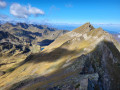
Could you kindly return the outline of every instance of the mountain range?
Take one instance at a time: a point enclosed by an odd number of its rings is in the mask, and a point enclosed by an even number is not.
[[[22,41],[28,43],[37,44],[44,40],[50,41],[48,40],[54,40],[61,35],[69,31],[65,30],[58,30],[54,28],[49,28],[48,26],[42,25],[27,24],[25,23],[18,23],[14,24],[10,23],[4,23],[6,24],[1,24],[0,27],[0,31],[4,31],[8,32],[13,35],[17,37]]]
[[[87,23],[69,32],[63,33],[65,31],[59,31],[59,33],[55,30],[57,32],[56,37],[55,37],[50,40],[54,40],[51,44],[47,46],[41,51],[37,53],[31,53],[27,55],[27,51],[26,54],[26,58],[23,59],[25,60],[18,60],[19,62],[14,64],[12,67],[12,65],[6,70],[7,64],[4,65],[4,67],[0,67],[1,72],[0,81],[0,89],[5,90],[120,90],[120,77],[119,73],[120,69],[120,44],[115,39],[112,35],[105,31],[101,28],[95,28],[89,23]],[[16,33],[18,29],[13,32],[14,29],[10,29],[11,28],[4,25],[3,24],[2,29],[5,28],[4,30],[8,31],[8,29],[12,32],[9,32],[17,37],[15,37],[20,43],[20,41],[16,38],[21,36],[18,34],[14,34]],[[41,35],[51,37],[51,34],[45,33],[41,31],[40,30]],[[33,44],[43,39],[41,39],[35,41],[31,39],[27,41]],[[22,25],[20,28],[23,26],[26,31],[29,30],[27,25]],[[32,32],[33,28],[31,31],[32,34],[32,38],[34,36],[39,37],[33,31]],[[49,32],[53,34],[54,30],[49,30],[46,31]],[[19,39],[23,42],[25,41],[23,39],[24,35]],[[16,58],[20,59],[23,57],[18,57]],[[26,38],[24,38],[26,43],[27,42]],[[50,39],[46,37],[45,39]],[[60,34],[62,32],[63,35]],[[4,41],[7,40],[6,38]],[[37,28],[36,31],[38,30]],[[62,36],[57,36],[60,35]],[[12,40],[12,35],[11,38]]]

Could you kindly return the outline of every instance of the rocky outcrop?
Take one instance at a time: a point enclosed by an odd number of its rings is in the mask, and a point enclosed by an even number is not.
[[[41,49],[40,45],[34,45],[30,46],[31,53],[40,53]]]
[[[0,71],[0,76],[4,75],[6,73],[4,71]]]

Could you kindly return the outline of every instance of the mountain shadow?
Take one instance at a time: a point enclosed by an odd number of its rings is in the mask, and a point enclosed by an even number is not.
[[[41,52],[38,54],[32,54],[27,57],[24,61],[23,64],[27,62],[30,63],[34,63],[47,62],[55,62],[56,61],[63,56],[70,55],[68,54],[76,53],[76,51],[72,51],[62,48],[57,48],[51,52],[47,53]]]
[[[19,63],[16,67],[12,68],[10,68],[9,72],[12,72],[21,66],[27,63],[35,63],[33,64],[44,62],[55,62],[56,61],[63,56],[68,55],[74,53],[76,53],[76,51],[70,51],[66,49],[62,48],[56,48],[56,49],[49,53],[40,52],[39,54],[35,53],[37,54],[33,54],[33,53],[28,56],[25,60]]]

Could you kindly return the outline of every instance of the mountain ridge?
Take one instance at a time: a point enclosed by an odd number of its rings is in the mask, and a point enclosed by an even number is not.
[[[106,32],[101,28],[90,28],[93,26],[88,23],[78,28],[59,37],[48,46],[42,51],[40,53],[34,54],[29,55],[24,61],[20,63],[16,69],[8,74],[2,75],[0,78],[0,88],[4,90],[9,89],[15,89],[13,90],[20,89],[28,90],[39,89],[66,89],[70,90],[79,89],[85,90],[90,89],[97,89],[108,90],[110,89],[115,90],[119,90],[120,80],[119,72],[120,68],[119,66],[120,64],[120,45],[110,34]]]

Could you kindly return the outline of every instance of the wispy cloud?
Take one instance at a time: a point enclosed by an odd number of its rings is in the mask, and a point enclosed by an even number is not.
[[[34,16],[43,15],[45,14],[44,11],[35,7],[33,7],[30,5],[24,6],[17,3],[13,3],[10,7],[10,13],[14,16],[20,18],[27,18],[31,15],[36,15]]]
[[[69,3],[70,4],[65,4],[65,7],[70,8],[74,7],[73,6],[73,5]]]
[[[50,8],[50,10],[60,10],[60,8],[58,8],[54,5],[53,4]]]
[[[1,0],[0,1],[0,8],[5,8],[7,4],[6,3],[5,1]]]
[[[0,19],[5,19],[9,17],[6,15],[0,14]]]

